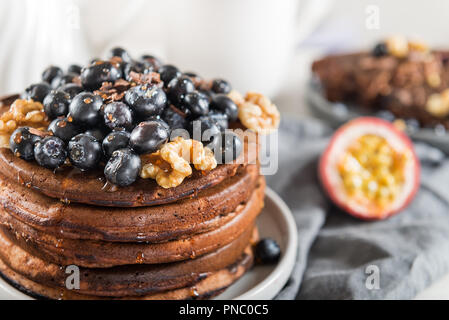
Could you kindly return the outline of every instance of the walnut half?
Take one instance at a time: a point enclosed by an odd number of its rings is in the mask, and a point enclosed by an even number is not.
[[[140,175],[144,180],[150,178],[156,180],[157,184],[164,188],[172,188],[181,184],[185,178],[192,174],[192,169],[190,165],[192,163],[197,170],[205,171],[209,171],[217,167],[217,163],[213,153],[209,148],[203,147],[202,143],[198,141],[190,139],[186,140],[181,137],[176,137],[173,141],[165,144],[156,152],[147,156],[142,156],[142,169]]]
[[[248,92],[245,97],[233,89],[228,95],[237,105],[239,109],[238,117],[244,126],[258,133],[266,134],[278,128],[280,121],[280,114],[276,106],[265,96],[259,93],[253,92]]]
[[[448,114],[449,116],[449,89],[447,89],[439,93],[435,93],[429,96],[429,97],[426,104],[426,110],[431,114],[436,117],[442,118],[447,116]]]
[[[35,128],[46,128],[48,125],[48,121],[45,113],[43,109],[43,105],[39,102],[35,102],[32,100],[17,99],[10,107],[8,111],[4,112],[0,117],[0,147],[5,148],[9,148],[9,138],[13,131],[20,127],[27,126]]]

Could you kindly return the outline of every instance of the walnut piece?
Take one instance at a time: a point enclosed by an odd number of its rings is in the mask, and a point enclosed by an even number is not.
[[[239,106],[245,102],[245,100],[242,94],[236,90],[232,89],[230,93],[228,93],[228,97],[238,106]]]
[[[276,106],[266,97],[260,93],[252,92],[248,92],[244,98],[241,94],[234,90],[227,95],[237,104],[239,110],[238,117],[244,126],[256,132],[264,134],[269,133],[278,128],[280,121],[280,114]]]
[[[0,147],[5,148],[9,148],[9,136],[19,127],[28,126],[34,128],[46,128],[48,125],[48,120],[43,109],[43,105],[39,102],[35,102],[32,100],[17,99],[10,107],[8,111],[4,112],[0,117]]]
[[[404,36],[396,35],[397,36],[392,36],[386,39],[385,43],[390,54],[399,58],[403,58],[407,56],[409,51],[409,44],[407,40]]]
[[[217,163],[212,151],[206,147],[203,147],[202,143],[198,141],[190,139],[186,140],[181,137],[176,137],[173,141],[165,144],[156,152],[148,156],[142,156],[142,169],[140,175],[144,180],[150,178],[156,180],[157,184],[164,188],[172,188],[181,184],[185,178],[192,174],[192,170],[190,163],[194,164],[195,169],[203,171],[209,171],[217,167]]]
[[[424,52],[425,53],[430,51],[429,47],[425,42],[418,40],[410,40],[408,43],[409,50],[412,51]]]
[[[426,110],[431,114],[434,116],[439,117],[441,118],[446,116],[449,115],[449,89],[447,89],[439,93],[437,93],[430,95],[427,101],[426,106]]]
[[[397,119],[393,121],[393,125],[399,130],[405,132],[407,128],[407,126],[406,122],[402,119]]]
[[[385,41],[389,54],[398,58],[404,58],[410,55],[410,57],[415,56],[417,53],[419,58],[420,59],[427,56],[430,51],[429,46],[425,42],[418,40],[407,40],[407,38],[401,35],[393,35],[395,36],[388,37]]]
[[[428,85],[433,88],[439,88],[442,83],[440,74],[441,75],[443,73],[444,69],[441,60],[436,58],[434,54],[429,54],[423,62],[424,72],[425,77]]]
[[[438,88],[441,84],[441,78],[439,74],[435,72],[434,73],[430,73],[430,74],[426,76],[426,80],[428,85],[433,88]]]

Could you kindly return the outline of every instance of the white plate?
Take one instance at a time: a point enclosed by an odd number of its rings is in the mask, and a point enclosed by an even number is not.
[[[253,268],[240,279],[215,299],[221,300],[225,299],[254,300],[273,299],[286,283],[293,269],[297,251],[297,232],[296,225],[290,210],[281,198],[273,191],[269,188],[266,189],[265,206],[257,221],[259,232],[261,238],[269,237],[275,239],[279,244],[282,251],[282,255],[280,260],[276,265],[268,266],[257,266]],[[0,278],[0,300],[12,299],[14,300],[33,299],[10,285]]]
[[[258,300],[268,300],[274,298],[287,282],[293,269],[297,252],[298,238],[296,224],[290,210],[282,199],[271,189],[267,188],[264,208],[258,219],[257,223],[259,230],[260,238],[270,237],[276,240],[279,244],[281,248],[282,254],[280,261],[275,266],[257,266],[253,268],[240,279],[215,299]]]

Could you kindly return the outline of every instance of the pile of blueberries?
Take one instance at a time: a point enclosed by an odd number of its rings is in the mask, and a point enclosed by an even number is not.
[[[55,169],[63,165],[68,157],[72,165],[82,170],[91,170],[104,163],[104,174],[108,181],[119,186],[131,185],[137,178],[141,168],[141,161],[139,155],[155,152],[168,141],[174,129],[184,129],[194,138],[213,150],[218,163],[224,163],[234,159],[241,153],[243,146],[238,136],[226,130],[230,122],[237,120],[238,107],[226,96],[231,90],[230,83],[221,79],[214,79],[207,89],[199,85],[203,80],[195,73],[183,73],[174,65],[164,65],[155,56],[145,55],[137,60],[132,59],[128,52],[121,48],[115,48],[110,51],[107,60],[94,60],[87,66],[83,68],[77,65],[71,65],[66,72],[55,66],[48,67],[42,74],[42,82],[28,86],[21,98],[42,102],[46,115],[52,120],[48,128],[49,135],[39,135],[34,129],[27,127],[18,128],[10,137],[10,147],[14,154],[26,160],[36,160],[38,164],[46,168]],[[153,72],[158,73],[162,82],[158,84],[146,83],[133,85],[125,92],[122,99],[105,102],[102,97],[94,92],[102,87],[105,82],[113,83],[121,79],[132,81],[130,74],[149,74]],[[197,138],[193,132],[193,128],[198,128],[201,134]]]

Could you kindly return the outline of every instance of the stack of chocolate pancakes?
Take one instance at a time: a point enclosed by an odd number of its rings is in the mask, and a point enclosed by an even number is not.
[[[245,273],[253,264],[252,244],[258,239],[255,221],[263,206],[265,182],[259,171],[250,142],[245,141],[245,150],[234,163],[222,165],[207,173],[196,171],[178,187],[164,190],[152,180],[139,180],[129,187],[118,188],[105,182],[102,170],[86,172],[68,166],[52,171],[15,157],[9,149],[0,149],[0,272],[4,279],[32,296],[56,299],[176,299],[209,298],[221,292]],[[67,272],[67,265],[79,267],[79,289],[67,288],[67,279],[72,273]]]

